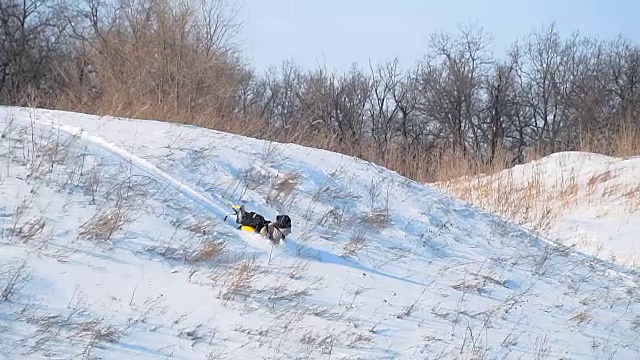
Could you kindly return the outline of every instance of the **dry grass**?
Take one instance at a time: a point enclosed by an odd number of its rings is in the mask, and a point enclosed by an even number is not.
[[[32,205],[32,200],[26,197],[21,201],[21,202],[15,209],[12,216],[12,225],[11,234],[16,234],[20,231],[22,218],[23,218]]]
[[[21,239],[25,243],[26,243],[32,240],[38,235],[42,233],[45,227],[46,223],[42,216],[35,216],[27,221],[23,224],[17,228],[14,235]]]
[[[538,167],[534,167],[531,172],[520,178],[515,177],[511,172],[504,173],[499,176],[489,176],[470,179],[460,179],[434,184],[440,188],[455,197],[479,207],[516,221],[521,224],[531,225],[536,231],[541,231],[547,228],[557,211],[562,210],[554,206],[556,199],[573,199],[578,190],[575,177],[563,180],[565,183],[556,184],[555,190],[548,189],[544,183],[544,171]],[[563,205],[567,206],[572,202],[568,201]]]
[[[217,297],[225,301],[234,299],[244,291],[249,289],[252,281],[257,274],[258,267],[253,260],[244,260],[237,265],[234,271],[227,274],[228,278],[223,287],[219,292]]]
[[[406,306],[400,314],[396,315],[397,319],[402,319],[408,317],[417,310],[419,309],[419,302],[426,290],[426,287],[417,298],[410,305]]]
[[[631,205],[631,211],[639,211],[640,209],[640,185],[637,186],[624,193],[624,197],[628,200]]]
[[[26,285],[30,278],[28,271],[26,259],[19,265],[4,265],[0,267],[0,300],[5,301],[9,300],[16,295],[16,293]]]
[[[275,205],[281,211],[287,211],[295,199],[296,191],[301,175],[298,171],[292,171],[287,173],[286,173],[281,177],[276,178],[272,183],[268,193],[266,197],[266,201]]]
[[[309,267],[310,266],[309,261],[306,261],[298,260],[291,268],[288,273],[288,278],[295,280],[302,278],[303,276],[307,271]]]
[[[32,205],[32,200],[25,197],[15,210],[12,217],[12,226],[9,232],[11,241],[16,239],[20,240],[24,243],[30,242],[40,235],[44,230],[46,223],[43,216],[37,215],[33,216],[27,220],[23,221]]]
[[[123,198],[118,198],[114,207],[97,213],[79,227],[78,233],[79,237],[88,240],[109,241],[116,232],[122,229],[127,224],[133,220],[132,213],[132,204],[125,205]]]
[[[372,180],[367,189],[368,196],[367,197],[369,209],[369,212],[361,215],[359,221],[361,225],[369,228],[380,229],[390,226],[391,222],[390,209],[389,211],[390,193],[390,184],[387,183],[387,187],[383,189],[381,184],[386,183],[385,179],[381,179],[377,181]]]
[[[582,325],[587,323],[590,322],[593,317],[593,315],[587,310],[582,310],[569,319],[574,322],[578,325]]]
[[[186,230],[190,231],[196,234],[203,235],[208,235],[212,232],[215,222],[213,218],[207,217],[196,222],[192,224],[186,226]]]
[[[610,171],[607,170],[607,171],[594,175],[588,180],[587,184],[587,188],[591,193],[596,187],[596,186],[607,181],[612,180],[613,176]]]
[[[366,229],[362,228],[355,228],[352,233],[349,241],[343,248],[344,251],[341,257],[355,256],[357,252],[364,248],[366,245]]]
[[[640,155],[640,129],[634,125],[633,119],[630,119],[621,121],[618,131],[607,137],[600,132],[586,133],[581,135],[580,150],[583,151],[604,154],[624,158]]]
[[[221,241],[216,241],[208,239],[202,241],[200,245],[193,254],[190,254],[189,261],[197,263],[214,260],[222,255],[226,247],[225,242]]]
[[[117,343],[125,333],[125,329],[109,324],[104,317],[88,318],[86,309],[75,306],[66,314],[59,314],[55,315],[45,314],[23,314],[24,320],[28,323],[35,326],[36,330],[22,342],[29,345],[26,354],[51,354],[65,342],[72,346],[77,352],[77,357],[83,359],[90,359],[95,357],[94,352],[97,348],[103,348],[105,343]]]
[[[450,195],[516,222],[538,232],[546,233],[555,218],[573,208],[581,201],[595,202],[600,203],[604,197],[608,201],[627,198],[631,213],[640,209],[640,200],[636,200],[640,187],[630,187],[615,180],[617,175],[610,170],[604,170],[587,178],[577,172],[577,169],[563,175],[554,181],[548,178],[554,174],[549,174],[546,167],[536,164],[528,164],[522,169],[514,169],[494,174],[492,169],[486,174],[475,176],[467,176],[439,182],[433,184]],[[539,158],[544,153],[531,153],[531,159]],[[629,147],[625,147],[616,151],[610,150],[615,153],[625,153]]]

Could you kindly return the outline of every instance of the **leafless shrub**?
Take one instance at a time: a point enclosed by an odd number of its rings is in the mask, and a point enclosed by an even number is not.
[[[309,306],[309,313],[314,316],[330,321],[341,321],[344,317],[344,313],[335,311],[332,309],[333,307]]]
[[[378,207],[378,204],[382,195],[382,191],[381,187],[385,180],[380,178],[377,182],[373,178],[368,186],[367,186],[369,206],[372,210]],[[386,197],[384,202],[388,201],[388,197]]]
[[[134,301],[136,286],[132,291],[132,295],[129,302],[129,306],[131,306],[134,315],[129,317],[126,324],[122,329],[123,331],[127,331],[135,325],[147,322],[151,316],[161,316],[167,313],[167,305],[162,305],[165,300],[162,294],[160,294],[154,297],[147,297],[140,303]]]
[[[450,311],[446,311],[443,309],[441,309],[440,305],[437,305],[432,308],[430,312],[435,316],[441,319],[447,319],[451,320],[452,318],[453,313]]]
[[[314,234],[315,227],[311,226],[307,226],[302,228],[300,232],[296,237],[296,246],[295,251],[297,256],[302,256],[309,247],[312,242],[317,239],[315,232]]]
[[[547,272],[547,264],[555,252],[554,253],[554,248],[550,245],[545,245],[543,251],[540,255],[536,260],[534,266],[534,274],[540,276],[544,276]]]
[[[301,343],[306,344],[313,344],[317,342],[320,336],[319,334],[312,332],[314,331],[308,330],[310,331],[307,331],[301,336],[300,341]]]
[[[15,116],[12,114],[7,114],[4,120],[6,124],[5,128],[3,130],[1,134],[0,132],[0,139],[4,139],[8,138],[9,133],[13,131],[13,125],[15,120]],[[10,150],[10,145],[9,148]]]
[[[114,343],[118,341],[122,335],[120,329],[105,322],[104,317],[99,319],[93,319],[79,323],[77,331],[74,335],[77,336],[88,336],[90,339],[89,343],[93,345],[97,342],[107,342]]]
[[[475,332],[473,327],[472,327],[471,323],[467,322],[467,325],[463,339],[463,342],[459,351],[459,354],[468,356],[473,359],[477,359],[480,360],[485,359],[488,353],[488,345],[486,342],[487,335],[486,326],[486,320],[482,325],[479,331]],[[482,341],[483,334],[484,333],[485,342]]]
[[[204,340],[211,339],[216,335],[214,330],[209,330],[203,333],[200,329],[203,326],[200,324],[193,328],[183,330],[179,332],[178,336],[180,337],[189,339],[191,342],[191,346],[194,346]]]
[[[630,189],[623,194],[625,198],[629,200],[630,206],[630,211],[633,212],[640,210],[640,185]]]
[[[169,239],[158,244],[154,244],[145,248],[145,250],[163,257],[169,260],[186,261],[189,259],[192,254],[191,249],[186,244],[186,239],[178,236],[179,232],[179,228],[177,226],[173,228],[173,232]]]
[[[343,247],[344,253],[340,256],[345,257],[354,256],[357,252],[365,247],[366,243],[366,229],[361,228],[353,229],[349,242]]]
[[[28,283],[30,276],[27,272],[27,261],[25,258],[19,266],[11,265],[3,265],[0,269],[0,300],[6,301],[12,298],[21,289]]]
[[[591,347],[592,355],[594,359],[605,359],[610,360],[614,359],[618,349],[617,347],[612,349],[611,348],[615,346],[608,341],[599,341],[593,337],[590,347]]]
[[[515,292],[509,295],[505,300],[502,305],[502,318],[505,319],[507,315],[511,313],[515,308],[524,303],[526,303],[525,296],[527,294],[533,289],[533,284],[527,288],[520,290],[522,291]]]
[[[360,287],[357,287],[353,292],[353,296],[349,302],[344,304],[345,308],[345,309],[349,310],[353,309],[356,299],[363,293],[365,289]]]

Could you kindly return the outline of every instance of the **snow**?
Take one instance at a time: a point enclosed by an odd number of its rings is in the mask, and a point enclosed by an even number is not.
[[[513,167],[493,175],[484,175],[472,178],[460,179],[447,183],[433,184],[453,196],[458,196],[530,229],[540,232],[547,237],[564,245],[619,264],[636,268],[640,265],[640,178],[640,157],[620,158],[585,152],[559,152],[535,161]]]
[[[438,188],[412,182],[387,169],[336,153],[288,144],[278,144],[184,125],[27,108],[0,107],[0,193],[0,353],[4,358],[203,359],[290,359],[555,358],[638,358],[640,351],[640,277],[636,270],[560,245],[529,230],[443,194]],[[290,214],[294,230],[284,243],[274,247],[258,235],[236,230],[233,220],[222,221],[233,205],[241,203],[273,220],[280,213]],[[607,164],[621,172],[631,164],[614,161]],[[588,226],[606,226],[586,218]],[[610,205],[611,212],[623,205]]]

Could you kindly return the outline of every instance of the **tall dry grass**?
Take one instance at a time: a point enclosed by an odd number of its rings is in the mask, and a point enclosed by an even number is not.
[[[455,160],[451,158],[440,164],[440,175],[434,185],[446,193],[478,207],[492,212],[551,238],[556,238],[555,230],[551,228],[555,219],[580,205],[587,203],[594,205],[619,201],[629,214],[640,211],[640,188],[631,181],[613,181],[620,175],[607,169],[593,169],[593,173],[589,175],[574,172],[578,167],[569,171],[563,170],[562,176],[547,173],[550,169],[543,164],[531,164],[514,171],[501,171],[511,168],[503,163],[485,166],[466,163],[461,159]],[[582,135],[579,147],[572,150],[610,155],[622,159],[640,155],[640,134],[633,126],[623,125],[618,132],[608,137],[589,133]],[[585,249],[601,248],[603,244],[595,244],[585,237],[572,236],[568,238],[563,235],[562,242]],[[540,149],[535,149],[528,154],[527,163],[543,158],[553,152]],[[623,264],[634,266],[632,262]],[[605,214],[600,211],[598,216]]]

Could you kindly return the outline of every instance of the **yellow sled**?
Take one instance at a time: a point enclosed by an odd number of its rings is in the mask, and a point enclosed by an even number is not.
[[[255,232],[255,228],[250,226],[242,225],[240,228],[245,231],[250,232]],[[241,207],[238,205],[232,205],[232,208],[234,209],[238,209]]]

